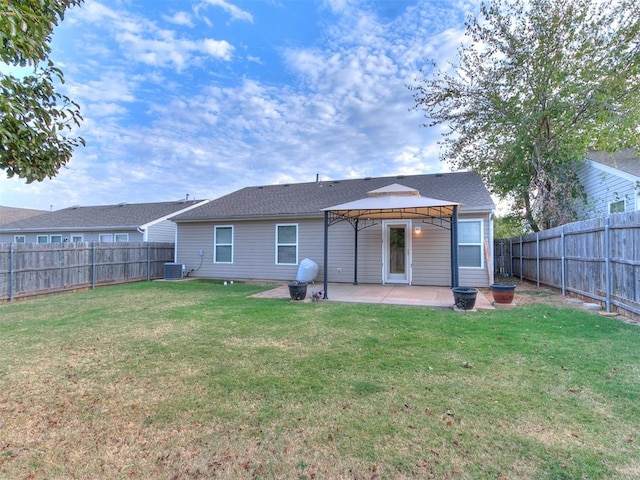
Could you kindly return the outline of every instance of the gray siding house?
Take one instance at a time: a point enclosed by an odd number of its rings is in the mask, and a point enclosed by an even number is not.
[[[486,286],[491,283],[492,217],[495,206],[481,179],[471,172],[370,178],[247,187],[171,218],[177,225],[176,262],[184,264],[190,276],[219,279],[287,281],[295,279],[301,261],[307,257],[319,265],[318,283],[324,280],[324,243],[325,223],[323,209],[360,200],[383,192],[416,195],[438,202],[458,204],[459,285]],[[328,229],[327,280],[331,282],[353,282],[357,275],[357,282],[373,284],[393,283],[436,286],[452,286],[452,249],[451,218],[430,217],[417,219],[398,212],[397,218],[371,219],[362,218],[358,224],[347,221],[332,222]],[[357,269],[355,254],[357,244]]]
[[[175,242],[176,234],[176,224],[167,219],[171,216],[205,204],[208,200],[183,200],[168,202],[107,205],[101,206],[73,207],[45,213],[0,225],[0,243],[51,243],[74,242]]]
[[[591,152],[578,170],[578,175],[587,196],[586,202],[581,202],[576,206],[577,218],[581,220],[600,217],[615,213],[636,211],[640,209],[640,160],[632,148],[615,153]]]

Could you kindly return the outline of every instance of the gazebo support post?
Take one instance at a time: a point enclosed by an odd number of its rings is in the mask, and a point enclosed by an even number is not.
[[[454,288],[459,286],[459,270],[458,247],[458,206],[454,204],[453,209],[451,225],[451,283]]]
[[[355,233],[354,237],[355,241],[354,250],[354,277],[353,284],[356,285],[358,284],[357,278],[358,266],[358,236],[359,224],[358,226],[359,219],[356,218],[354,227]]]
[[[324,210],[324,248],[323,271],[323,299],[328,299],[328,243],[329,212]]]

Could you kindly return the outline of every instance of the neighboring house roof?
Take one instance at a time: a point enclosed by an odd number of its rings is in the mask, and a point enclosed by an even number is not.
[[[595,162],[634,176],[640,178],[640,159],[634,149],[627,149],[614,153],[600,152],[589,152],[586,158]]]
[[[0,206],[0,225],[2,225],[10,223],[28,218],[38,215],[46,214],[49,211],[41,210],[29,209],[10,207]]]
[[[143,228],[148,225],[167,218],[186,209],[192,208],[207,202],[202,200],[179,200],[181,201],[130,204],[124,203],[115,205],[93,206],[77,206],[46,213],[0,226],[0,232],[33,231],[66,231],[112,229],[126,229]]]
[[[462,204],[461,212],[480,211],[489,211],[496,207],[480,177],[471,172],[460,172],[425,175],[414,175],[370,178],[247,187],[212,201],[207,204],[171,218],[175,222],[190,222],[231,219],[274,218],[312,216],[322,216],[324,208],[364,199],[370,191],[396,184],[416,189],[421,196]]]

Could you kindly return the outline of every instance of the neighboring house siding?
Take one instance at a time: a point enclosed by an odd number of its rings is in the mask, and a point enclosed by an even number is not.
[[[625,211],[636,211],[636,197],[638,192],[636,182],[630,179],[628,175],[617,175],[614,169],[599,166],[595,162],[587,161],[580,168],[578,175],[587,195],[586,203],[581,202],[576,206],[577,218],[581,220],[609,215],[609,204],[621,200],[625,200]]]
[[[141,242],[143,237],[137,230],[115,230],[111,231],[103,231],[97,232],[93,231],[81,232],[74,232],[64,231],[60,232],[44,231],[36,233],[31,232],[25,233],[13,233],[0,235],[0,243],[9,243],[13,242],[16,235],[25,235],[25,243],[37,243],[38,236],[45,235],[49,237],[53,235],[60,236],[64,239],[68,239],[68,241],[75,236],[81,235],[84,242],[99,242],[100,235],[109,234],[127,234],[129,242]],[[175,237],[168,241],[172,243],[175,241]]]
[[[154,242],[168,242],[172,243],[175,242],[176,228],[176,224],[169,220],[163,220],[148,227],[147,232],[147,241]]]

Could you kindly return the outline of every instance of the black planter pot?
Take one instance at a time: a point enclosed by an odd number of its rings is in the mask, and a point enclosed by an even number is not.
[[[304,300],[306,296],[307,290],[307,283],[303,282],[292,282],[288,284],[291,300]]]
[[[512,284],[493,284],[490,286],[493,298],[495,303],[504,304],[509,304],[513,302],[514,294],[516,285]]]
[[[468,287],[454,287],[452,289],[454,297],[454,303],[456,308],[463,310],[471,310],[474,308],[476,300],[478,290],[476,288]]]

